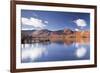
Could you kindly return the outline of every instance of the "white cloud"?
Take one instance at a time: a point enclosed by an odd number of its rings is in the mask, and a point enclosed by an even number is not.
[[[33,30],[33,28],[22,28],[22,30]]]
[[[44,23],[48,24],[48,21],[44,21]]]
[[[46,21],[44,21],[40,19],[34,18],[33,17],[29,18],[22,17],[22,24],[25,25],[33,26],[35,29],[42,29],[47,25],[44,23],[49,23]]]
[[[75,31],[79,31],[79,29],[75,28]]]
[[[83,19],[78,19],[73,22],[77,24],[77,26],[85,27],[87,24],[85,20]]]

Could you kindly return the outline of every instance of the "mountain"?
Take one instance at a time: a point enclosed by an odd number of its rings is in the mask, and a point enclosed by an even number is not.
[[[21,30],[21,35],[24,35],[31,36],[31,34],[36,30]]]
[[[22,37],[26,36],[39,37],[46,37],[52,35],[50,34],[57,35],[61,35],[66,34],[66,35],[74,33],[73,32],[73,31],[69,29],[60,30],[54,31],[53,31],[46,29],[42,29],[40,30],[21,30],[21,33]]]
[[[64,30],[59,30],[57,31],[53,31],[50,33],[55,34],[62,35],[64,32]]]
[[[43,30],[36,30],[33,32],[32,33],[32,37],[44,37],[49,36],[52,31],[45,29],[41,29]]]

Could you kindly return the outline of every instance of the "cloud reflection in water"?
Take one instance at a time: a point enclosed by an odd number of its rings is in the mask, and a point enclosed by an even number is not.
[[[45,47],[41,46],[37,44],[36,45],[24,44],[26,45],[22,45],[22,49],[23,47],[22,52],[22,61],[24,61],[28,59],[28,60],[32,62],[35,61],[35,60],[43,55],[47,54],[48,53]]]
[[[75,53],[78,58],[81,58],[85,56],[87,52],[87,49],[84,47],[80,47],[78,48],[77,48]]]

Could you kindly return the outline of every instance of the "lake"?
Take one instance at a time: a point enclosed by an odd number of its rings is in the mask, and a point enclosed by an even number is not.
[[[40,62],[45,62],[60,61],[65,61],[80,60],[89,60],[90,58],[90,46],[89,42],[85,41],[87,42],[76,42],[68,41],[66,42],[62,41],[50,42],[52,41],[48,41],[46,42],[34,43],[26,44],[22,44],[21,47],[21,62],[24,63]]]

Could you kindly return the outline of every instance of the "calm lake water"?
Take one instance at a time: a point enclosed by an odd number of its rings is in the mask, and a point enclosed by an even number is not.
[[[59,61],[64,61],[79,60],[86,60],[90,59],[90,44],[88,43],[75,43],[77,42],[66,43],[59,41],[57,42],[51,42],[53,43],[49,42],[36,43],[26,44],[22,44],[21,55],[21,62],[24,63],[39,62],[44,62]]]

